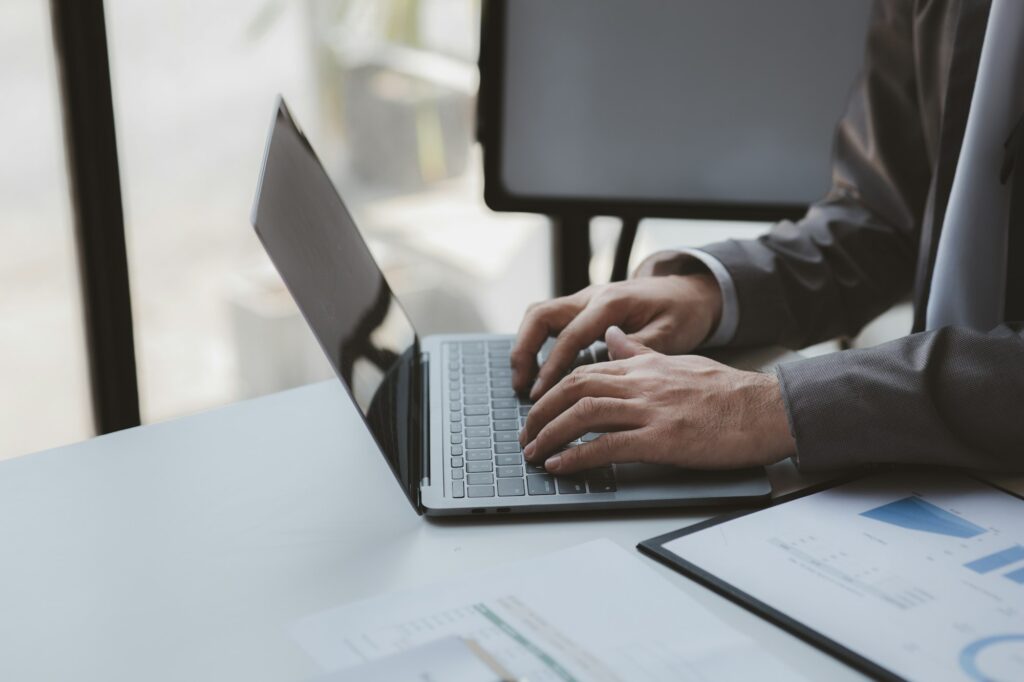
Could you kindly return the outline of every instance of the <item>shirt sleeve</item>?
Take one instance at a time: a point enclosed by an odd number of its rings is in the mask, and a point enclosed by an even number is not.
[[[679,252],[690,256],[700,261],[711,273],[715,278],[721,291],[723,307],[720,320],[716,328],[701,346],[703,348],[712,348],[724,346],[730,343],[734,337],[739,324],[739,304],[735,282],[725,266],[715,257],[699,249],[685,248],[679,248]]]

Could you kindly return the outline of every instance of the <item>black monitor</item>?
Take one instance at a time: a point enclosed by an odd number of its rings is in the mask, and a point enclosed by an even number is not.
[[[798,216],[828,189],[833,132],[861,64],[871,2],[861,0],[487,0],[482,38],[479,134],[485,153],[485,200],[492,209],[563,215],[604,215],[769,220]]]

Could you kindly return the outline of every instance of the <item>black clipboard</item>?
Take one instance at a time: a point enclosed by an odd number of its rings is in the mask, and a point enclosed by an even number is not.
[[[776,498],[766,507],[736,511],[642,541],[636,546],[639,551],[746,609],[761,618],[775,625],[853,668],[877,680],[902,682],[906,679],[793,618],[664,548],[668,542],[730,521],[859,480],[884,475],[877,471],[860,473],[847,475]],[[984,484],[1020,500],[1024,497],[973,474],[964,472],[964,477]],[[928,472],[943,471],[948,474],[949,470],[927,467],[914,467],[914,471]],[[894,467],[892,471],[907,471],[906,467]]]

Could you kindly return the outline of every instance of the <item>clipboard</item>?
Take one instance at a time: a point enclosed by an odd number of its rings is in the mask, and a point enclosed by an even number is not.
[[[853,484],[858,484],[876,479],[884,481],[891,476],[907,475],[907,470],[897,470],[893,472],[850,475],[780,497],[767,507],[733,512],[640,542],[636,547],[639,551],[743,607],[749,611],[874,679],[899,681],[907,678],[823,633],[781,608],[768,604],[758,597],[666,547],[672,541],[733,522],[739,519],[766,513],[788,504]],[[983,484],[995,492],[1018,501],[1024,501],[1024,497],[975,476],[966,473],[950,476],[948,471],[940,471],[939,475],[955,480],[959,478],[973,485]],[[912,470],[923,476],[936,475],[936,470]],[[1024,601],[1024,584],[1020,584],[1021,597]]]

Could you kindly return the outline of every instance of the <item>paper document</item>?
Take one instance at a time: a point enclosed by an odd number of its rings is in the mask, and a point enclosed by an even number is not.
[[[323,612],[298,621],[290,628],[295,639],[327,671],[349,668],[446,637],[457,636],[474,644],[515,679],[544,682],[652,680],[670,682],[709,680],[792,680],[800,677],[751,639],[727,625],[632,555],[608,540],[599,540],[535,559],[515,563],[488,572],[451,580],[428,588],[390,594]]]
[[[834,641],[902,677],[919,680],[1024,680],[1024,500],[960,475],[902,474],[872,477],[744,516],[670,541],[663,546],[689,562]]]
[[[495,666],[486,654],[470,641],[457,637],[445,637],[355,666],[347,668],[316,678],[315,682],[507,682],[513,678],[499,667]]]

